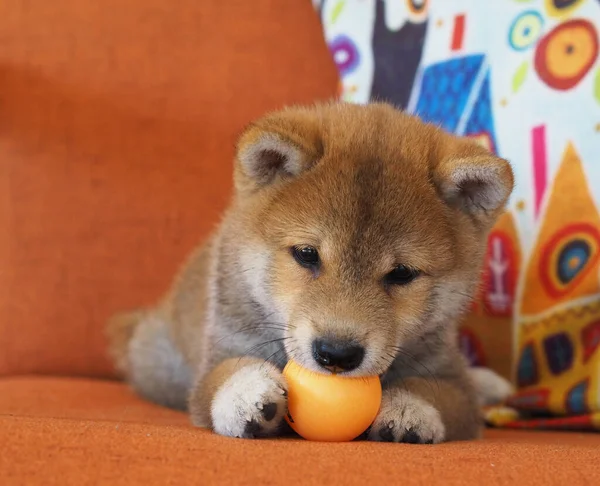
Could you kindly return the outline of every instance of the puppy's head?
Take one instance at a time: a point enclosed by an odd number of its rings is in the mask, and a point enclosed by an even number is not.
[[[471,141],[455,137],[381,103],[366,106],[331,104],[312,108],[295,108],[269,115],[250,126],[239,140],[236,169],[236,211],[243,238],[239,255],[242,271],[254,297],[286,325],[285,345],[288,355],[309,369],[359,375],[382,374],[397,355],[431,335],[449,340],[459,314],[465,309],[478,282],[487,234],[506,202],[514,182],[509,164]]]

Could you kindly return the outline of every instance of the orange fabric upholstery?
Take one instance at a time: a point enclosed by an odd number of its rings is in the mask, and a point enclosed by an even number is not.
[[[282,104],[310,102],[334,96],[338,77],[325,44],[318,19],[309,1],[280,1],[164,0],[36,0],[28,2],[0,2],[0,257],[0,375],[15,373],[45,373],[108,376],[112,371],[106,358],[102,329],[105,319],[114,311],[151,302],[163,292],[183,258],[214,224],[230,193],[231,161],[236,134],[253,118]]]
[[[484,441],[428,446],[365,443],[323,444],[298,440],[246,441],[223,438],[190,426],[186,415],[143,402],[122,383],[90,379],[7,376],[30,373],[112,376],[101,331],[105,320],[113,311],[150,302],[164,290],[183,258],[212,227],[229,196],[234,137],[250,119],[283,104],[329,98],[336,92],[337,76],[309,0],[178,0],[34,0],[26,2],[0,2],[0,226],[0,399],[0,485],[36,485],[273,484],[442,484],[449,485],[534,483],[545,484],[600,484],[597,461],[600,436],[589,435],[490,431]]]
[[[600,469],[597,465],[600,435],[490,431],[482,441],[428,446],[359,442],[338,444],[312,443],[301,440],[244,440],[224,438],[190,426],[185,415],[157,407],[140,400],[122,384],[98,381],[72,379],[0,378],[0,475],[3,485],[80,485],[84,484],[137,485],[182,484],[315,485],[326,484],[363,485],[367,484],[444,485],[568,484],[572,486],[600,484]]]

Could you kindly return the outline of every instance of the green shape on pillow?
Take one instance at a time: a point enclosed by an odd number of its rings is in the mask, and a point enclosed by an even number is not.
[[[528,61],[524,61],[517,69],[513,77],[512,84],[512,89],[515,94],[519,89],[520,89],[524,82],[528,73],[529,63]]]
[[[600,68],[598,68],[596,72],[594,83],[594,96],[597,102],[600,103]]]
[[[344,8],[346,1],[344,0],[340,0],[333,8],[331,15],[330,23],[333,24],[336,22]]]

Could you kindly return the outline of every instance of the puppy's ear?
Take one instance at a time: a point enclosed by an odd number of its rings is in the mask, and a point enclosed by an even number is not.
[[[235,178],[236,188],[240,191],[254,190],[287,178],[291,178],[312,167],[323,156],[323,145],[321,139],[320,121],[315,113],[304,110],[287,109],[267,116],[250,125],[244,132],[238,141],[237,148]]]
[[[442,198],[451,206],[463,211],[482,223],[492,223],[503,209],[513,189],[514,183],[514,177],[510,164],[505,160],[485,151],[479,153],[446,155],[435,168],[433,172],[433,180]]]

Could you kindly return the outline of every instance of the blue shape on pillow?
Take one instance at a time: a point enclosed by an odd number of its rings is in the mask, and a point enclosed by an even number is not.
[[[534,351],[532,344],[528,344],[522,351],[518,364],[517,371],[517,380],[520,387],[532,386],[538,382],[538,368]]]
[[[496,142],[493,115],[491,102],[490,81],[490,73],[488,69],[484,80],[479,91],[479,95],[473,107],[468,121],[463,134],[467,136],[486,134],[489,140],[492,149],[494,152],[497,146]]]
[[[566,407],[569,413],[575,415],[579,415],[583,414],[588,413],[588,410],[586,397],[588,389],[588,380],[583,380],[585,381],[580,382],[570,389],[567,395],[566,400]]]
[[[563,332],[554,334],[544,339],[543,345],[548,365],[553,375],[558,375],[568,370],[572,367],[574,359],[574,346],[566,332]]]
[[[418,99],[414,112],[424,120],[440,125],[445,129],[451,132],[455,132],[472,90],[477,76],[484,62],[484,56],[479,54],[454,59],[431,65],[424,69],[421,80]]]

